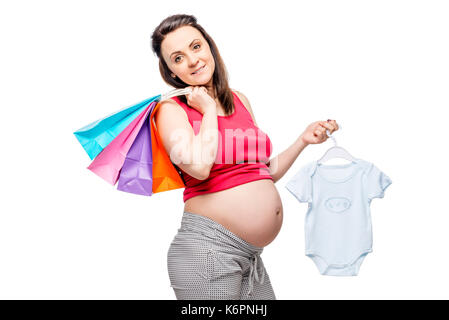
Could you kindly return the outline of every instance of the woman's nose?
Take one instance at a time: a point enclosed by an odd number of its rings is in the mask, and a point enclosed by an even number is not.
[[[198,58],[194,56],[188,56],[188,63],[189,67],[193,67],[197,65],[198,63]]]

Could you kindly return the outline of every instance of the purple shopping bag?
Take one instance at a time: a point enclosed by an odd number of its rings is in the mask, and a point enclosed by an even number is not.
[[[153,104],[150,108],[150,111],[136,138],[127,154],[123,167],[121,169],[118,181],[117,190],[142,195],[151,196],[153,192],[152,191],[153,178],[152,169],[152,153],[150,117],[149,115],[156,104],[154,101]]]

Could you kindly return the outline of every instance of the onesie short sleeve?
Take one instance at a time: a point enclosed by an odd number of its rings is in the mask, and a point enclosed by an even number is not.
[[[312,202],[312,188],[311,177],[309,171],[309,166],[306,165],[301,168],[291,180],[287,183],[285,187],[296,197],[298,201],[303,203],[308,202]]]
[[[366,194],[369,200],[371,200],[374,198],[384,198],[384,192],[388,186],[392,183],[392,180],[383,172],[373,164],[370,164],[367,170],[366,175]]]

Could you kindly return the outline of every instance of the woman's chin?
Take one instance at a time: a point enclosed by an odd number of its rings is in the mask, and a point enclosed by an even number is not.
[[[211,80],[211,78],[206,81],[196,81],[192,83],[188,83],[189,86],[205,86],[209,84]]]

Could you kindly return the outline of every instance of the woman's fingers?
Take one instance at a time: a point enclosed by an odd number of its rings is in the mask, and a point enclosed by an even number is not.
[[[317,121],[310,124],[303,133],[305,141],[309,143],[321,143],[327,140],[331,134],[339,128],[335,120],[330,120],[328,121]],[[327,132],[327,131],[329,131],[329,136]]]
[[[330,122],[320,121],[319,124],[320,125],[325,128],[325,130],[327,129],[331,131],[331,133],[333,129],[334,131],[334,126],[329,123]]]
[[[318,141],[324,142],[328,137],[326,133],[325,132],[326,129],[322,128],[319,128],[321,129],[315,130],[315,134],[318,139]]]
[[[325,128],[329,130],[331,135],[334,131],[338,130],[338,126],[335,120],[330,120],[332,121],[320,121],[319,124],[320,125]]]
[[[321,122],[318,122],[316,126],[316,128],[315,132],[318,134],[325,134],[325,133],[328,128],[329,127],[324,126]]]

